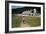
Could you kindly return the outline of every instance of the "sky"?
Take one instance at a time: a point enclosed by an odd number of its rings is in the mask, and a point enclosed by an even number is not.
[[[12,9],[15,9],[25,7],[23,6],[12,6]]]

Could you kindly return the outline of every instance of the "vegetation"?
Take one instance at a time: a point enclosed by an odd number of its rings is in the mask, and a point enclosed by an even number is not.
[[[12,28],[15,27],[19,27],[21,22],[21,20],[20,16],[12,15]]]
[[[40,26],[41,23],[40,18],[41,17],[37,17],[27,16],[29,17],[25,17],[25,21],[32,27]]]
[[[28,16],[23,17],[25,18],[25,22],[27,23],[32,27],[40,26],[41,22],[41,18],[40,17],[36,17]],[[20,27],[20,25],[22,21],[22,16],[16,16],[14,13],[12,16],[12,28],[16,27]]]
[[[39,12],[37,13],[41,13],[41,8],[40,7],[21,7],[23,8],[12,9],[12,14],[19,14],[20,12],[20,14],[25,11],[29,10],[33,10],[35,8],[37,9],[35,10]]]

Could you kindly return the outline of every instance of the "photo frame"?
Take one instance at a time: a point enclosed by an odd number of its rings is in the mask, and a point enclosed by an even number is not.
[[[25,32],[30,32],[43,31],[45,30],[45,3],[35,2],[28,2],[16,1],[5,1],[5,33],[12,33]]]

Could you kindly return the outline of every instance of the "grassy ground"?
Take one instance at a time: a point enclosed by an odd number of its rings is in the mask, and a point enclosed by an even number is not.
[[[27,23],[32,27],[40,26],[41,21],[40,23],[40,17],[36,17],[28,16],[23,17],[25,18],[25,22]],[[15,27],[20,27],[22,20],[22,16],[18,16],[12,15],[12,25],[13,29]]]
[[[19,27],[21,22],[21,17],[19,16],[12,15],[12,27],[14,28],[15,27]]]
[[[25,21],[32,27],[40,26],[41,22],[40,19],[41,21],[40,17],[35,17],[27,16],[26,18],[25,16]]]

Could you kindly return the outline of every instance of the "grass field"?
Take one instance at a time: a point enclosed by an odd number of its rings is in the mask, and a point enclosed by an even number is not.
[[[36,17],[29,16],[25,17],[25,21],[32,27],[40,26],[41,22],[40,19],[41,21],[40,17]]]
[[[15,27],[19,27],[22,19],[20,18],[22,17],[18,16],[12,15],[12,27],[14,28]]]
[[[25,18],[25,22],[27,23],[32,27],[40,26],[41,22],[41,18],[40,17],[36,17],[28,16],[23,17]],[[12,28],[16,27],[20,27],[20,25],[22,21],[22,16],[18,16],[12,15]]]

